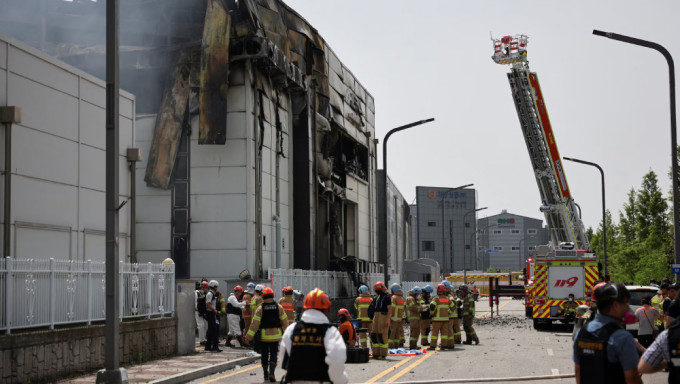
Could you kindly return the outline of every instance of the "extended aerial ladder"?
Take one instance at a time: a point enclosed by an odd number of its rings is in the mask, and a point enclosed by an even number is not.
[[[530,71],[527,59],[527,35],[505,36],[499,39],[493,39],[494,51],[492,58],[497,64],[509,64],[512,70],[507,74],[518,115],[542,200],[540,210],[544,213],[549,231],[552,247],[559,248],[564,244],[573,243],[575,248],[581,250],[589,250],[590,247],[582,221],[576,213],[576,206],[570,192],[563,166],[549,118],[545,102],[536,73]]]

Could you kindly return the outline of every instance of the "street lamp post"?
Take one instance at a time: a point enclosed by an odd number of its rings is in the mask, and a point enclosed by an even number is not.
[[[521,272],[522,266],[522,244],[525,239],[523,238],[521,239],[520,240],[518,246],[518,255],[519,269]]]
[[[604,174],[603,170],[598,164],[578,159],[566,157],[562,157],[565,160],[571,161],[595,167],[600,171],[601,176],[601,180],[602,204],[602,219],[603,241],[603,249],[604,259],[603,263],[604,271],[604,277],[606,281],[608,274],[607,259],[607,245],[606,222],[606,216],[605,193],[605,183]]]
[[[483,229],[481,231],[486,237],[486,242],[488,248],[489,239],[488,228],[492,227],[497,226],[497,223],[493,223],[495,224],[489,224]],[[483,273],[486,269],[484,267],[484,256],[482,256],[482,271]],[[488,255],[488,252],[486,252],[484,253]]]
[[[466,212],[463,217],[464,229],[464,244],[467,236],[466,230],[467,226],[466,225],[466,218],[468,214],[480,211],[489,208],[487,207],[484,207]],[[466,250],[464,246],[463,258],[464,266],[463,270],[464,274],[464,284],[467,284],[466,263]]]
[[[382,263],[384,268],[384,282],[387,286],[389,280],[389,276],[387,262],[387,251],[388,247],[387,240],[387,219],[388,215],[387,210],[388,206],[387,197],[388,193],[387,189],[388,185],[387,148],[387,143],[391,135],[400,131],[430,122],[435,120],[433,117],[428,119],[418,121],[398,127],[388,131],[383,141],[383,160],[384,182],[384,188],[382,198],[383,213],[382,218],[384,223],[383,232],[380,236],[383,240],[384,244],[384,251],[379,255],[379,259]]]
[[[442,227],[442,263],[445,269],[446,267],[446,252],[445,231],[445,210],[444,199],[448,193],[453,191],[462,189],[475,185],[473,184],[467,184],[458,187],[452,188],[447,189],[442,195],[441,199]],[[450,268],[450,272],[453,272],[453,262],[451,262]]]
[[[673,202],[674,243],[675,263],[680,265],[680,195],[678,192],[678,179],[679,175],[677,149],[676,116],[675,85],[675,81],[674,62],[670,53],[660,44],[610,32],[605,32],[597,30],[593,30],[594,35],[605,37],[616,40],[653,49],[661,53],[666,59],[669,69],[670,108],[671,132],[671,146],[672,174]],[[676,275],[676,282],[680,276]]]

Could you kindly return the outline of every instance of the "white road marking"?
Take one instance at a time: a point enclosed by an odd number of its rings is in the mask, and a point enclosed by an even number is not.
[[[554,356],[553,349],[548,348],[547,351],[548,355],[550,356]]]
[[[553,375],[559,375],[559,370],[557,369],[551,369]]]

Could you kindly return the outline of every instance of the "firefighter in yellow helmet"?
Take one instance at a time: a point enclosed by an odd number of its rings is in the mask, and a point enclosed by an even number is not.
[[[360,328],[368,330],[362,332],[357,332],[359,345],[363,348],[369,347],[368,338],[367,331],[370,331],[372,326],[372,321],[368,314],[368,309],[373,300],[369,292],[369,288],[365,285],[361,285],[358,290],[359,296],[355,299],[354,306],[357,311],[357,318],[360,322]]]
[[[375,299],[375,311],[371,333],[371,339],[373,358],[378,360],[385,359],[388,353],[388,335],[392,314],[393,316],[394,309],[391,303],[391,297],[387,292],[387,288],[383,282],[380,281],[374,284],[374,289],[378,296]]]
[[[393,312],[390,323],[389,334],[389,348],[399,348],[403,334],[403,320],[405,312],[405,301],[403,297],[403,292],[400,285],[395,283],[391,285],[390,290],[392,294],[391,301]]]
[[[260,334],[259,339],[255,343],[255,350],[261,354],[261,364],[263,369],[265,381],[277,382],[274,374],[276,366],[278,351],[278,345],[281,340],[283,332],[288,326],[288,318],[283,307],[274,301],[274,294],[272,289],[268,287],[264,287],[261,294],[262,304],[258,307],[253,316],[250,328],[246,335],[247,342],[256,339],[256,333]]]
[[[446,292],[446,288],[444,284],[438,284],[436,287],[437,297],[432,300],[430,304],[430,311],[432,323],[431,328],[430,349],[433,350],[437,347],[437,340],[440,335],[441,337],[441,349],[447,348],[448,332],[447,330],[449,321],[449,308],[450,302]]]
[[[422,289],[418,286],[416,286],[408,292],[409,294],[406,300],[406,306],[407,316],[409,323],[410,334],[409,343],[409,349],[416,349],[419,337],[420,337],[420,306],[419,301],[421,300],[420,296],[422,293]]]

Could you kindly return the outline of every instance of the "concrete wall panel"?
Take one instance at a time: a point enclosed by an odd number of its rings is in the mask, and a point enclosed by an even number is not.
[[[171,239],[171,226],[169,222],[167,223],[137,223],[137,250],[144,250],[161,251],[170,249]]]
[[[0,90],[4,90],[6,89],[7,85],[7,73],[4,69],[0,69]],[[2,92],[0,91],[0,105],[5,106],[7,105],[7,97],[6,92]],[[0,47],[2,47],[2,43],[0,41]]]
[[[235,86],[229,86],[227,94],[227,100],[230,100],[227,104],[227,112],[246,112],[246,89],[244,85],[237,85]]]
[[[0,68],[5,69],[7,69],[7,63],[8,45],[6,42],[0,41]]]
[[[245,249],[247,244],[246,239],[246,222],[192,222],[191,229],[191,234],[192,252],[195,250],[224,250]]]
[[[106,112],[104,107],[100,107],[83,101],[80,108],[80,119],[82,124],[80,132],[80,141],[84,144],[102,149],[105,149],[105,114]]]
[[[15,125],[12,134],[12,172],[36,178],[74,185],[78,183],[78,146],[75,142],[44,134],[36,130]]]
[[[76,187],[18,176],[14,176],[12,182],[12,221],[19,221],[43,223],[54,225],[64,225],[76,228],[78,206],[77,191]]]
[[[78,139],[78,99],[64,94],[63,92],[52,89],[31,80],[10,73],[8,81],[9,95],[8,103],[22,108],[22,125],[43,131],[75,141]]]
[[[244,182],[246,170],[245,167],[209,167],[207,168],[192,168],[191,186],[190,187],[193,194],[209,194],[222,193],[231,194],[246,193],[246,187]]]
[[[106,93],[101,91],[101,86],[87,79],[81,79],[80,84],[80,96],[82,100],[102,108],[106,108]]]
[[[87,208],[80,212],[80,221],[82,228],[86,228],[103,231],[106,229],[105,222],[106,207],[105,204],[105,191],[98,191],[82,188],[80,193],[82,205]],[[128,224],[125,222],[119,221],[122,228],[127,228]]]
[[[248,253],[244,250],[192,250],[191,267],[191,277],[197,279],[203,277],[210,279],[215,278],[231,277],[232,278],[237,276],[241,270],[248,268]]]
[[[198,195],[192,194],[191,199],[191,212],[192,220],[196,222],[205,222],[228,221],[235,222],[247,220],[246,214],[247,198],[247,194],[230,194],[208,195]]]
[[[78,83],[79,79],[78,76],[67,70],[54,65],[47,61],[15,46],[11,46],[9,50],[9,70],[26,78],[32,79],[37,82],[75,97],[77,97],[79,88]]]
[[[247,138],[246,129],[247,126],[246,121],[246,113],[241,111],[231,112],[227,113],[227,140],[238,139],[243,139]],[[196,126],[196,124],[192,124],[192,126]]]
[[[225,145],[199,145],[197,140],[191,140],[191,165],[194,167],[217,167],[224,166],[231,167],[240,166],[244,167],[246,158],[246,140],[235,139],[226,141]]]
[[[92,232],[86,230],[84,233],[84,239],[83,243],[84,251],[84,260],[101,261],[106,261],[106,238],[105,233],[99,232]]]
[[[138,223],[166,223],[171,221],[171,195],[166,195],[164,196],[137,196],[137,212],[136,219]]]
[[[67,260],[71,258],[71,231],[57,230],[52,230],[46,227],[38,228],[19,225],[15,230],[15,237],[16,241],[12,256],[18,259],[47,259],[51,258],[63,260]]]

